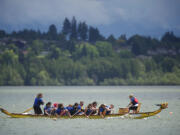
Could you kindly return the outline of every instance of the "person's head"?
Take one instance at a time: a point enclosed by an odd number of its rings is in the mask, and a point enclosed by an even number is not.
[[[49,102],[45,105],[48,107],[51,107],[51,102]]]
[[[60,103],[59,105],[58,103],[58,108],[63,108],[64,107],[62,103]]]
[[[37,96],[37,98],[42,98],[43,96],[43,94],[42,93],[38,93]]]
[[[86,107],[90,109],[92,108],[92,104],[90,104]]]
[[[55,108],[59,107],[58,106],[58,103],[54,103],[53,106]]]
[[[134,97],[133,93],[132,95],[131,93],[129,96],[130,99]]]
[[[103,104],[101,104],[99,108],[104,108],[107,107]]]
[[[96,107],[97,106],[97,102],[95,100],[92,104],[93,107]]]
[[[113,109],[114,107],[113,103],[112,105],[111,103],[110,108]]]
[[[80,101],[80,106],[83,106],[84,104],[84,102],[82,101]]]
[[[80,104],[76,103],[75,102],[74,107],[78,107],[78,105]]]
[[[72,107],[74,105],[69,104],[68,107]]]

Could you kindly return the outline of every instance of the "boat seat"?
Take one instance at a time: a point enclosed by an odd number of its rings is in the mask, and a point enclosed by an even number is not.
[[[117,113],[122,114],[127,114],[129,112],[129,108],[119,108],[119,112]]]

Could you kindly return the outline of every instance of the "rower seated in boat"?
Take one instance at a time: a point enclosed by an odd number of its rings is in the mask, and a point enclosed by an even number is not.
[[[107,110],[106,109],[106,105],[102,104],[101,104],[98,111],[98,115],[100,115],[103,119],[105,117]]]
[[[92,111],[93,109],[92,115],[97,115],[98,114],[98,110],[99,110],[97,107],[97,102],[95,100],[92,104]]]
[[[130,110],[133,110],[133,113],[137,113],[137,109],[139,104],[138,101],[139,100],[135,97],[134,96],[133,94],[129,95],[130,102],[128,106],[129,110],[130,113]]]
[[[54,103],[52,107],[51,115],[55,115],[55,113],[58,107],[58,103]]]
[[[81,106],[77,103],[75,103],[70,110],[69,110],[71,115],[74,116],[80,113],[81,113]]]
[[[92,113],[93,112],[92,105],[93,104],[89,104],[85,109],[84,112],[84,114],[88,119],[89,117]]]
[[[112,103],[110,106],[106,106],[106,115],[114,113],[114,105]]]
[[[43,98],[43,94],[41,93],[37,94],[37,98],[36,96],[33,106],[34,112],[36,114],[43,114],[42,109],[41,111],[40,105],[43,105],[44,103],[42,99]]]
[[[84,102],[82,101],[81,100],[79,105],[81,109],[81,112],[84,112],[84,107],[83,109]]]
[[[56,116],[60,116],[60,117],[65,115],[69,115],[67,116],[71,117],[71,115],[67,109],[66,109],[62,103],[61,103],[57,105],[59,106],[58,107],[56,111],[55,110],[55,114]]]
[[[44,108],[44,115],[51,115],[53,110],[53,108],[51,106],[51,102],[48,102]]]

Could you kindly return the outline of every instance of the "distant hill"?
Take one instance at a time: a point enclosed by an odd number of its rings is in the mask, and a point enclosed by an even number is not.
[[[35,30],[27,29],[20,31],[13,31],[12,33],[8,33],[4,30],[0,30],[0,85],[76,85],[180,85],[180,37],[175,36],[173,32],[166,32],[160,39],[139,35],[134,35],[129,38],[125,35],[121,35],[116,39],[112,34],[105,38],[98,28],[86,25],[86,22],[77,22],[74,16],[72,20],[65,18],[63,24],[62,31],[59,32],[54,24],[50,25],[47,32],[43,32]]]

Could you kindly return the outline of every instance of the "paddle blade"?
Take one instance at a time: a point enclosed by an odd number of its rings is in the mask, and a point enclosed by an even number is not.
[[[21,113],[25,113],[30,111],[34,108],[32,107],[28,109]]]

